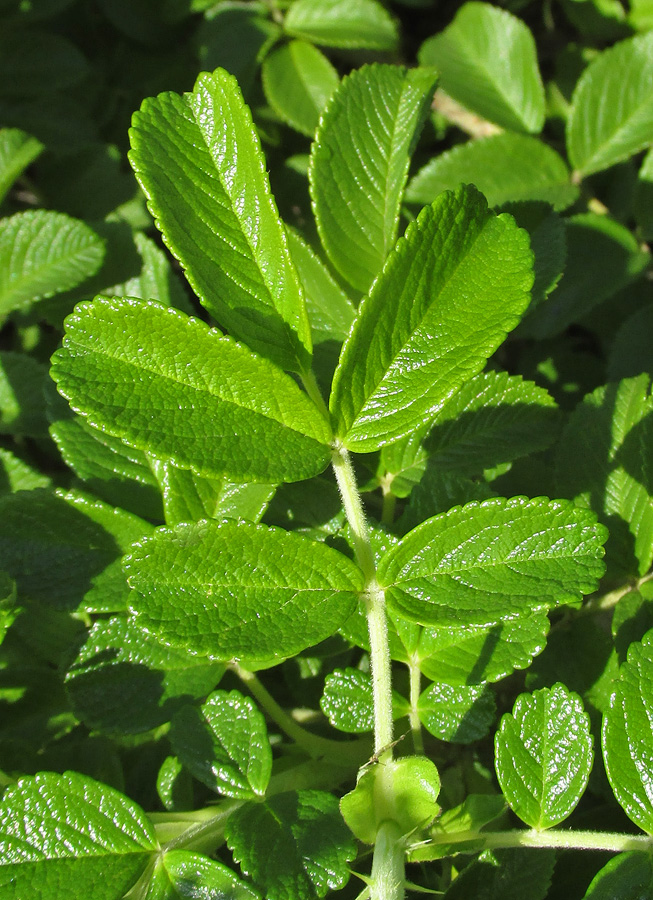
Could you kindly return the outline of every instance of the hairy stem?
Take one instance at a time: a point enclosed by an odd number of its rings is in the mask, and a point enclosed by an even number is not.
[[[424,748],[422,736],[421,725],[418,712],[418,704],[421,691],[421,672],[418,663],[411,659],[408,664],[410,676],[410,707],[409,720],[414,750],[417,755],[424,755]]]
[[[443,833],[433,836],[430,840],[416,845],[422,848],[429,845],[466,843],[478,841],[484,849],[527,847],[559,849],[599,850],[617,852],[634,851],[651,852],[653,848],[653,838],[648,835],[633,835],[617,833],[552,829],[541,831],[534,829],[522,829],[498,832],[486,832],[470,831],[454,833]]]
[[[404,863],[405,847],[399,826],[394,821],[387,821],[382,823],[377,833],[371,876],[370,889],[372,898],[382,898],[382,900],[400,900],[404,895],[405,868]]]

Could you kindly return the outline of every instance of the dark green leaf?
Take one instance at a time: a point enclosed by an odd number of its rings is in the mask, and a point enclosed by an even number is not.
[[[650,858],[644,853],[633,852],[620,854],[609,861],[593,879],[583,900],[642,900],[648,896],[653,895],[653,868]]]
[[[20,129],[4,128],[0,130],[0,203],[3,201],[14,182],[27,167],[39,156],[43,149],[43,145],[39,141]]]
[[[43,393],[47,376],[47,369],[27,354],[9,352],[0,352],[0,434],[10,434],[42,437],[47,431],[47,422],[45,416],[45,401]]]
[[[439,682],[433,684],[420,695],[417,708],[419,719],[428,732],[443,741],[465,744],[478,740],[487,734],[495,716],[495,707],[494,694],[484,685],[451,685]]]
[[[554,850],[539,849],[536,853],[531,848],[518,848],[484,853],[458,876],[444,895],[444,900],[468,900],[472,897],[476,900],[544,900],[548,894],[556,858]]]
[[[396,24],[378,0],[295,0],[285,17],[284,26],[287,33],[323,45],[332,47],[377,50],[395,50],[398,39]]]
[[[168,258],[152,239],[137,231],[134,235],[134,242],[142,260],[142,268],[140,274],[121,285],[113,286],[111,293],[117,296],[127,296],[149,300],[157,300],[165,306],[173,306],[189,314],[193,312],[192,306],[180,281],[173,271]]]
[[[68,89],[85,78],[90,72],[89,64],[79,49],[65,37],[44,31],[7,29],[0,38],[0,95],[10,97],[38,96]]]

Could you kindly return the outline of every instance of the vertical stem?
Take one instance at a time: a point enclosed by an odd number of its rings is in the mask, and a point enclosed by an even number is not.
[[[400,900],[404,895],[404,885],[405,871],[404,867],[405,847],[399,826],[394,821],[385,821],[381,825],[377,833],[371,876],[371,897],[380,900]]]
[[[408,664],[410,676],[410,708],[409,719],[414,750],[417,755],[424,755],[424,747],[422,737],[421,724],[418,712],[418,703],[421,690],[421,672],[419,666],[415,661],[411,659]]]

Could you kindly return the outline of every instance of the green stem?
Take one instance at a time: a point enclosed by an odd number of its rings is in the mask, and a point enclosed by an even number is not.
[[[369,744],[367,740],[355,741],[333,741],[308,732],[286,713],[267,690],[255,674],[234,662],[229,667],[235,672],[268,715],[294,742],[314,758],[324,757],[350,767],[357,764],[362,764],[369,756]]]
[[[394,519],[396,507],[396,496],[389,490],[383,489],[383,501],[381,519],[381,523],[385,525],[392,525]]]
[[[309,371],[301,375],[301,381],[307,393],[318,408],[329,424],[331,423],[329,410],[324,400],[313,371]]]
[[[394,821],[386,821],[381,824],[377,833],[370,883],[371,897],[375,900],[402,900],[404,893],[405,870],[404,865],[405,847],[399,826]]]
[[[409,720],[414,750],[417,755],[424,755],[424,748],[421,727],[421,723],[418,712],[418,706],[421,689],[421,673],[418,662],[411,659],[408,663],[410,678],[410,707]]]
[[[441,833],[434,836],[430,840],[415,846],[420,847],[443,844],[451,845],[460,843],[479,842],[484,849],[527,847],[557,849],[597,850],[615,852],[634,851],[651,852],[653,848],[653,838],[648,835],[631,835],[617,833],[552,829],[541,831],[530,829],[498,832],[487,832],[470,831],[454,833]]]

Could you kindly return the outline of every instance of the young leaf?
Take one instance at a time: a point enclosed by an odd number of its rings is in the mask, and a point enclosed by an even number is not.
[[[478,740],[487,734],[495,716],[496,707],[493,693],[485,685],[451,685],[440,682],[433,684],[420,695],[417,708],[419,719],[428,732],[443,741],[465,744]]]
[[[174,751],[193,776],[219,794],[240,799],[254,799],[264,796],[271,775],[272,755],[264,718],[252,701],[238,692],[214,691],[199,710],[188,705],[178,711],[172,722],[170,740]]]
[[[603,756],[608,779],[618,801],[630,819],[645,832],[653,833],[653,804],[649,775],[653,744],[650,725],[653,714],[653,686],[650,675],[653,664],[653,632],[649,631],[640,643],[631,644],[626,662],[621,666],[619,680],[610,701],[610,706],[604,717],[602,735]]]
[[[564,210],[574,202],[580,190],[570,180],[570,173],[563,159],[550,147],[536,138],[516,133],[504,133],[460,144],[434,158],[418,171],[406,188],[406,202],[413,204],[426,204],[432,202],[442,191],[456,188],[459,183],[473,183],[486,197],[490,206],[495,207],[511,201],[540,200],[549,203],[557,210]]]
[[[419,624],[443,626],[486,626],[561,604],[577,601],[580,595],[593,592],[604,569],[602,561],[605,529],[595,523],[594,515],[566,501],[550,501],[545,498],[529,499],[517,497],[509,500],[498,498],[457,508],[427,521],[413,530],[382,558],[378,567],[379,583],[385,587],[389,606],[395,613]]]
[[[386,65],[372,65],[357,69],[338,86],[325,112],[311,150],[309,177],[316,222],[323,246],[334,267],[357,291],[366,292],[379,272],[396,239],[400,208],[411,155],[427,114],[436,82],[436,75],[432,69],[407,69]],[[361,110],[365,110],[365,119],[361,120]]]
[[[653,33],[649,33],[619,43],[599,55],[587,68],[581,77],[574,92],[567,128],[567,144],[569,157],[574,167],[584,176],[607,168],[636,153],[651,143],[653,131]]]
[[[127,299],[100,298],[93,303],[79,305],[66,322],[67,329],[62,348],[54,354],[52,374],[60,391],[77,411],[87,416],[88,422],[136,447],[209,477],[226,473],[236,479],[269,482],[306,479],[324,470],[330,458],[328,425],[311,401],[283,371],[205,324],[159,304]]]
[[[31,210],[0,220],[0,321],[15,310],[24,310],[33,302],[72,288],[95,273],[101,265],[104,255],[104,241],[84,223],[60,213],[47,210]]]
[[[221,70],[199,76],[194,92],[181,96],[170,92],[146,100],[132,121],[130,161],[147,196],[150,209],[171,251],[182,262],[188,279],[203,304],[229,332],[284,368],[304,373],[310,366],[311,340],[303,297],[287,248],[284,232],[270,190],[263,156],[251,118],[234,77]]]
[[[255,891],[238,879],[234,873],[221,863],[212,860],[203,855],[185,850],[172,850],[167,852],[158,860],[145,896],[143,900],[209,900],[214,897],[223,900],[260,900]]]
[[[226,825],[227,842],[242,870],[269,900],[315,900],[345,885],[349,876],[347,863],[356,856],[355,844],[339,812],[337,799],[330,794],[314,790],[278,794],[263,802],[247,803],[231,814]]]
[[[363,302],[352,330],[344,346],[334,380],[330,405],[342,443],[355,451],[368,452],[403,436],[435,414],[464,382],[476,374],[514,326],[527,305],[533,280],[532,261],[527,235],[516,227],[511,217],[489,213],[485,199],[472,187],[462,187],[454,193],[445,193],[422,211],[397,244],[370,293]]]
[[[142,541],[123,562],[131,585],[138,591],[132,604],[139,625],[163,641],[215,659],[289,657],[333,634],[353,610],[357,594],[363,587],[363,575],[352,562],[333,548],[278,529],[227,520],[221,523],[205,522],[158,530],[151,540]]]
[[[533,37],[525,23],[508,12],[486,3],[468,2],[461,7],[452,23],[441,33],[429,39],[423,44],[419,54],[420,63],[434,66],[440,71],[442,88],[456,100],[472,111],[506,129],[537,134],[543,128],[545,113],[545,99]]]
[[[585,790],[593,762],[593,753],[589,719],[578,696],[570,692],[560,683],[549,689],[543,689],[532,694],[521,694],[515,703],[513,713],[504,715],[495,738],[495,755],[497,776],[503,793],[514,812],[530,827],[541,830],[557,825],[570,815]]]
[[[2,128],[0,132],[0,202],[1,204],[14,182],[25,169],[39,156],[43,149],[43,144],[35,138],[19,129],[11,128]]]
[[[392,18],[378,0],[295,0],[289,9],[284,22],[284,28],[287,33],[321,45],[332,47],[391,51],[395,49],[398,41],[397,28]]]
[[[91,729],[110,734],[142,733],[170,721],[173,713],[193,698],[201,698],[217,684],[224,671],[224,667],[175,648],[161,645],[151,635],[145,634],[122,616],[96,622],[69,668],[66,677],[66,689],[76,715]]]
[[[273,49],[263,61],[262,72],[263,86],[268,103],[281,119],[306,136],[313,137],[323,109],[339,82],[338,74],[328,59],[312,44],[299,40],[295,40]]]
[[[368,673],[352,668],[334,670],[325,680],[324,692],[320,700],[320,707],[333,727],[347,733],[365,733],[374,731],[373,687],[371,677]],[[408,714],[408,706],[404,698],[393,690],[393,717],[399,718]]]
[[[653,866],[649,857],[646,853],[633,852],[619,854],[608,862],[598,873],[592,881],[583,900],[638,900],[653,895]]]
[[[116,790],[73,772],[61,775],[45,772],[19,781],[6,790],[0,806],[0,890],[7,900],[21,900],[26,897],[46,897],[58,900],[74,897],[92,897],[96,900],[119,900],[136,881],[158,848],[153,828],[141,809]]]

